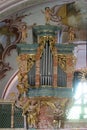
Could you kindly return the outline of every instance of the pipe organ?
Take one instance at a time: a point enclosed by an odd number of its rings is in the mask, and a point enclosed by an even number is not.
[[[17,88],[19,92],[19,97],[18,102],[20,107],[22,108],[25,121],[25,126],[29,129],[33,128],[44,129],[42,126],[46,126],[46,124],[49,124],[53,126],[51,128],[49,125],[49,129],[58,127],[59,128],[63,128],[63,126],[65,118],[65,113],[67,106],[68,101],[72,98],[73,94],[72,87],[73,74],[74,70],[74,60],[73,51],[74,47],[73,44],[63,44],[57,43],[57,42],[59,38],[58,32],[59,33],[61,29],[57,26],[47,25],[40,25],[38,26],[34,26],[33,29],[33,36],[34,36],[33,40],[34,44],[26,44],[22,43],[17,45],[18,57],[19,68],[18,81],[19,82]],[[50,120],[48,117],[48,111],[50,111]],[[46,115],[45,113],[46,110]]]

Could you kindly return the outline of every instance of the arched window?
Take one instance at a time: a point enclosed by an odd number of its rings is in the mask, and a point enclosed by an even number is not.
[[[74,82],[75,90],[74,99],[74,103],[68,114],[67,119],[71,120],[75,119],[73,120],[77,119],[78,121],[79,119],[83,120],[87,119],[87,79],[86,81],[87,77],[87,75],[84,71],[84,73],[78,72],[79,73],[76,72],[74,76]]]

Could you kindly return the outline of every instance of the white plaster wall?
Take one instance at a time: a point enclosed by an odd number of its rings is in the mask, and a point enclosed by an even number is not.
[[[15,49],[11,51],[11,55],[10,56],[6,56],[5,61],[6,63],[10,62],[9,63],[11,67],[11,69],[10,70],[6,72],[6,76],[0,80],[0,95],[1,97],[6,85],[9,81],[10,79],[13,75],[18,69],[17,58],[16,60],[17,56],[17,51]]]

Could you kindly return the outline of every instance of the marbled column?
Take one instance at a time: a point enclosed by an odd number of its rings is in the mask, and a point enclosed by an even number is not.
[[[67,68],[67,87],[70,88],[72,87],[73,77],[73,69],[74,69],[73,65],[74,67],[72,55],[68,55],[70,56],[67,56],[67,61],[66,59],[67,64],[66,62]]]
[[[38,48],[36,56],[36,71],[35,82],[35,86],[38,88],[40,85],[40,52],[39,48]]]
[[[67,86],[68,88],[72,88],[73,76],[74,75],[70,72],[68,72],[67,75]]]
[[[14,104],[12,103],[11,116],[11,128],[14,128]]]
[[[26,130],[27,128],[27,126],[26,115],[24,115],[24,129]]]
[[[53,115],[49,116],[49,112],[50,114],[52,110],[49,109],[49,106],[42,106],[40,109],[40,113],[38,118],[39,118],[38,126],[38,130],[54,130],[53,125],[53,119],[54,119]]]
[[[57,87],[57,72],[58,60],[57,55],[57,51],[56,48],[53,56],[53,87]]]

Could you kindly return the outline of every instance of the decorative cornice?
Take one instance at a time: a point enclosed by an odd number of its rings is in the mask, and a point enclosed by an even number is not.
[[[26,54],[36,54],[37,49],[38,45],[39,44],[27,44],[21,43],[23,44],[17,44],[17,48],[18,54],[23,54],[21,53]]]
[[[57,48],[58,54],[71,54],[69,53],[73,54],[73,52],[75,45],[73,44],[57,44],[59,43],[55,44],[55,45]]]
[[[58,30],[61,30],[63,28],[53,25],[38,25],[40,26],[35,26],[33,27],[33,31],[35,35],[44,36],[44,37],[47,36],[45,37],[50,36],[56,36],[54,35],[58,33]]]
[[[36,89],[32,90],[34,89],[30,89],[28,95],[27,96],[32,98],[35,97],[46,97],[44,96],[49,97],[55,97],[59,98],[57,97],[62,98],[72,98],[73,94],[72,88],[60,87],[54,88],[46,86],[44,87],[43,87]]]

